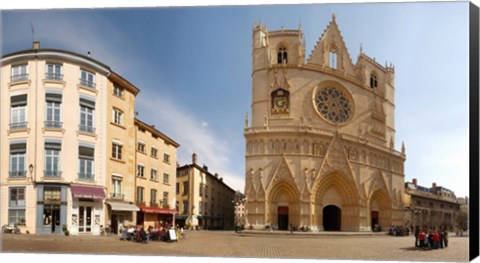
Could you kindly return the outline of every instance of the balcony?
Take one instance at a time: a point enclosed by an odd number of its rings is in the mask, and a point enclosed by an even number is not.
[[[9,171],[9,177],[12,178],[22,178],[26,177],[26,175],[27,171],[22,171],[16,170],[18,171]]]
[[[109,197],[110,199],[123,200],[124,200],[124,194],[119,193],[115,192],[111,192]]]
[[[12,75],[11,78],[11,82],[27,81],[29,76],[28,74],[18,74],[16,75]]]
[[[18,122],[14,123],[10,123],[10,128],[11,130],[22,129],[26,129],[28,124],[28,122]]]
[[[95,132],[95,128],[91,126],[83,125],[79,125],[79,129],[82,133],[83,132],[94,134]]]
[[[53,73],[45,73],[45,78],[48,80],[55,80],[62,81],[63,79],[63,74]]]
[[[63,123],[58,121],[46,121],[44,122],[45,128],[48,128],[61,129],[63,125]]]
[[[44,170],[44,178],[51,178],[55,179],[57,178],[61,178],[62,172],[63,171],[53,170]]]
[[[93,173],[85,172],[79,172],[78,175],[79,180],[90,181],[94,181],[95,177]]]
[[[95,82],[80,78],[80,85],[93,89],[97,88],[96,87],[96,83]]]

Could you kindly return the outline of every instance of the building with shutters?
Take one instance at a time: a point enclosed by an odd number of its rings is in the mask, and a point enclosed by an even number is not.
[[[254,26],[252,34],[252,88],[251,119],[248,113],[245,120],[246,160],[245,168],[246,224],[261,230],[267,225],[273,225],[274,229],[287,230],[289,225],[308,226],[317,231],[371,231],[376,224],[384,227],[403,224],[404,214],[404,165],[406,154],[404,145],[398,151],[395,142],[395,106],[394,67],[390,65],[381,65],[361,50],[354,63],[350,56],[334,15],[311,52],[307,57],[302,29],[268,31],[261,23]]]
[[[176,225],[183,227],[189,227],[193,229],[212,229],[216,230],[221,229],[225,230],[230,229],[234,229],[235,217],[235,196],[236,192],[226,184],[220,175],[211,173],[206,165],[200,166],[198,163],[198,158],[196,152],[192,156],[192,163],[177,167],[176,194],[176,209],[179,213],[176,217]]]
[[[102,230],[118,232],[122,226],[143,224],[144,218],[137,218],[142,209],[138,205],[137,179],[139,154],[136,139],[138,127],[149,132],[148,146],[158,145],[158,155],[145,162],[150,167],[158,166],[158,175],[171,174],[167,189],[173,199],[176,165],[164,166],[163,153],[169,154],[171,162],[175,163],[178,144],[157,130],[135,118],[135,97],[140,90],[106,65],[88,56],[62,50],[41,48],[37,40],[31,49],[19,51],[4,55],[1,60],[1,79],[0,100],[0,161],[1,189],[0,224],[18,224],[23,232],[49,234],[62,234],[65,227],[72,234],[100,234]],[[150,179],[145,187],[163,192],[165,185]]]

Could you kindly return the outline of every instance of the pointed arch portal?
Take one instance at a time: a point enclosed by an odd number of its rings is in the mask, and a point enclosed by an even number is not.
[[[325,231],[340,231],[341,229],[341,209],[337,206],[333,205],[329,205],[323,208],[323,226]]]

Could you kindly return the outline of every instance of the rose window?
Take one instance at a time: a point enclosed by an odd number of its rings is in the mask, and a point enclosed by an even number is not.
[[[317,91],[315,98],[315,105],[320,115],[330,121],[337,123],[343,123],[347,121],[350,117],[351,113],[351,106],[349,101],[344,95],[344,94],[333,87],[325,87]]]

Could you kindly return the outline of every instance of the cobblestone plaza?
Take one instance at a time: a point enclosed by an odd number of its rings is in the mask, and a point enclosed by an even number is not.
[[[94,236],[28,235],[24,234],[18,235],[9,234],[2,236],[2,253],[54,254],[93,255],[150,256],[212,257],[249,258],[244,262],[252,262],[251,258],[270,259],[312,259],[325,260],[329,259],[342,260],[419,261],[432,261],[453,262],[468,261],[468,237],[457,236],[451,232],[448,248],[424,251],[414,248],[414,236],[395,237],[381,233],[315,233],[263,232],[236,234],[229,231],[188,231],[185,239],[170,243],[154,241],[145,244],[128,241],[121,241],[118,236]]]

